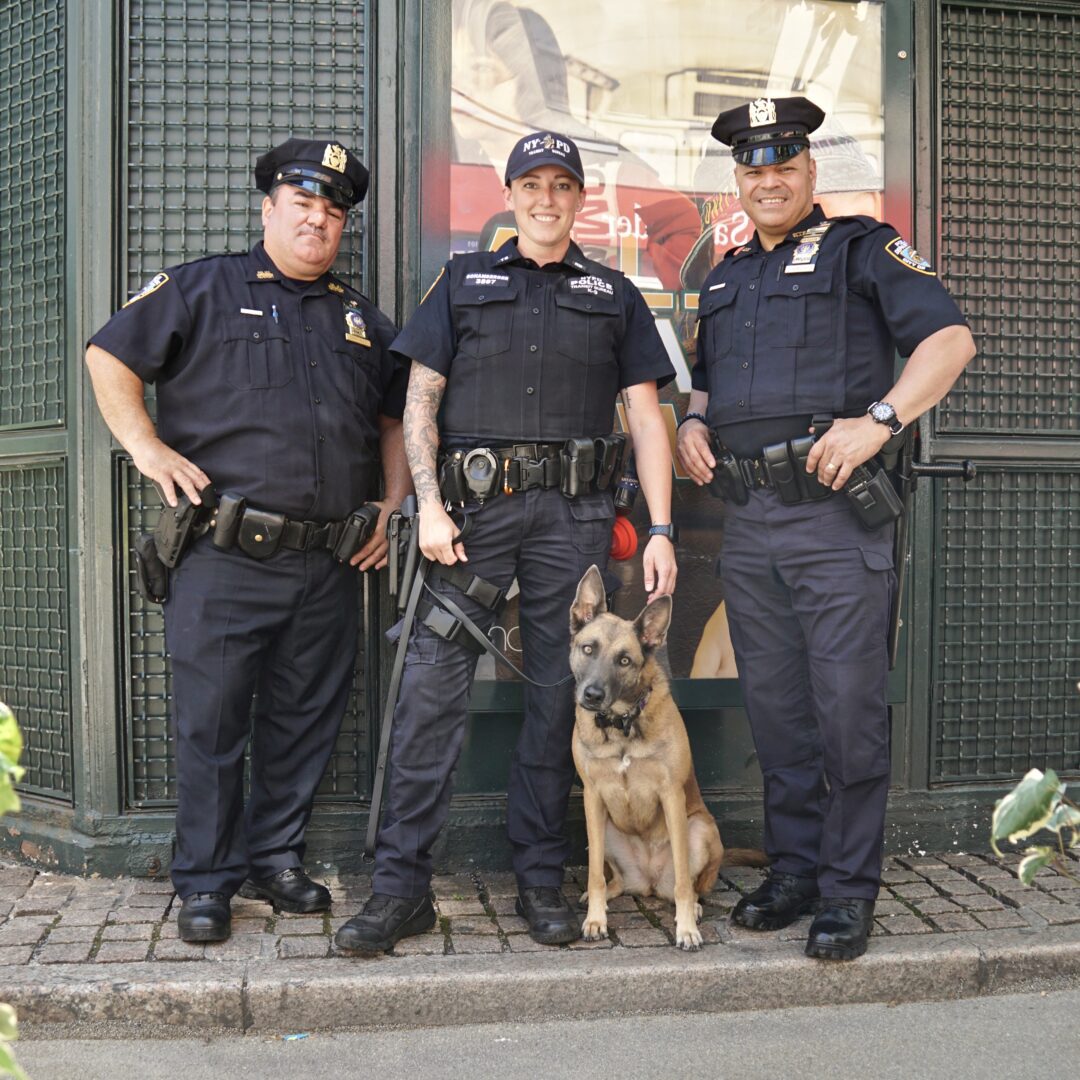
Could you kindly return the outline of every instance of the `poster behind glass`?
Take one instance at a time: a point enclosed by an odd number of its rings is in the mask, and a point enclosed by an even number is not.
[[[810,139],[818,170],[816,198],[828,215],[861,213],[881,218],[883,178],[882,3],[715,0],[706,6],[695,0],[541,0],[526,4],[496,0],[453,0],[452,90],[451,253],[495,248],[514,233],[512,216],[503,209],[502,172],[509,149],[525,132],[547,130],[568,134],[579,144],[585,169],[587,201],[572,234],[587,256],[626,273],[645,294],[678,376],[660,395],[674,448],[675,424],[687,409],[698,291],[709,270],[727,250],[750,240],[754,229],[737,199],[731,154],[709,135],[718,112],[763,96],[806,95],[824,109],[828,119]],[[674,677],[732,678],[736,672],[715,565],[723,524],[723,505],[695,486],[676,465],[672,514],[681,531],[676,610],[667,652]],[[615,609],[633,616],[644,602],[639,548],[636,557],[610,566],[623,582]],[[511,603],[491,637],[520,661],[515,604]],[[508,672],[484,657],[477,672],[479,678],[508,678]],[[649,523],[642,496],[632,518],[640,534]]]

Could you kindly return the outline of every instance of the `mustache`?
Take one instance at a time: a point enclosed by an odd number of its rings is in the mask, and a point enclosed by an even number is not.
[[[309,225],[303,225],[299,231],[299,236],[312,235],[320,239],[326,239],[327,235],[327,230],[317,227]]]

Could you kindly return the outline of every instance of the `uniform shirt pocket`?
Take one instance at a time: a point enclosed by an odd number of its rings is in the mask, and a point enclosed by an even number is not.
[[[706,294],[699,304],[698,318],[699,322],[698,329],[699,346],[704,343],[706,361],[724,357],[731,351],[733,343],[734,305],[739,287],[729,284],[722,288]]]
[[[618,318],[619,310],[614,298],[588,293],[565,293],[557,292],[555,296],[556,316],[553,337],[556,350],[569,358],[589,364],[616,363],[616,338],[620,322]]]
[[[345,380],[348,384],[350,400],[358,405],[371,407],[373,411],[377,410],[381,402],[381,372],[378,358],[373,355],[373,348],[347,344],[334,349],[335,361],[345,373]]]
[[[513,333],[516,287],[511,285],[494,287],[460,286],[455,290],[452,300],[458,336],[458,350],[478,358],[508,353]]]
[[[832,272],[819,270],[808,274],[780,274],[779,280],[767,281],[763,284],[763,307],[759,319],[765,343],[779,347],[802,347],[806,345],[827,345],[832,341],[833,312],[835,301],[832,295]]]
[[[236,389],[245,390],[276,388],[287,385],[293,378],[289,349],[289,335],[283,322],[264,316],[233,315],[224,317],[223,336],[226,381]]]

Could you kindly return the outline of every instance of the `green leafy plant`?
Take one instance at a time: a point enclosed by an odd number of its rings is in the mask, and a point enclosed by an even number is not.
[[[22,736],[11,710],[0,701],[0,814],[17,811],[21,805],[14,786],[21,778],[25,770],[17,764],[23,748]],[[9,1075],[17,1080],[29,1080],[26,1074],[18,1065],[10,1045],[17,1037],[17,1017],[14,1009],[8,1004],[0,1003],[0,1075]]]
[[[1014,844],[1025,840],[1044,829],[1057,835],[1057,846],[1043,845],[1028,847],[1018,868],[1019,880],[1028,887],[1040,869],[1051,866],[1070,877],[1076,878],[1067,856],[1067,851],[1080,845],[1080,807],[1065,795],[1066,787],[1053,770],[1031,769],[1013,790],[996,804],[992,820],[991,845],[996,854],[1001,854],[998,844],[1002,839]]]

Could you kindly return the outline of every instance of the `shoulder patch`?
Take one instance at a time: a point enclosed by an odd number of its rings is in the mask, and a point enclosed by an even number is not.
[[[422,305],[426,300],[431,292],[445,274],[446,267],[444,265],[440,270],[438,275],[425,292],[420,302]]]
[[[129,298],[127,302],[122,305],[123,309],[129,306],[151,294],[159,289],[170,280],[168,274],[160,272],[144,285],[142,289]]]
[[[911,270],[930,276],[936,276],[929,262],[924,258],[909,244],[897,235],[885,245],[885,250],[896,260]]]

